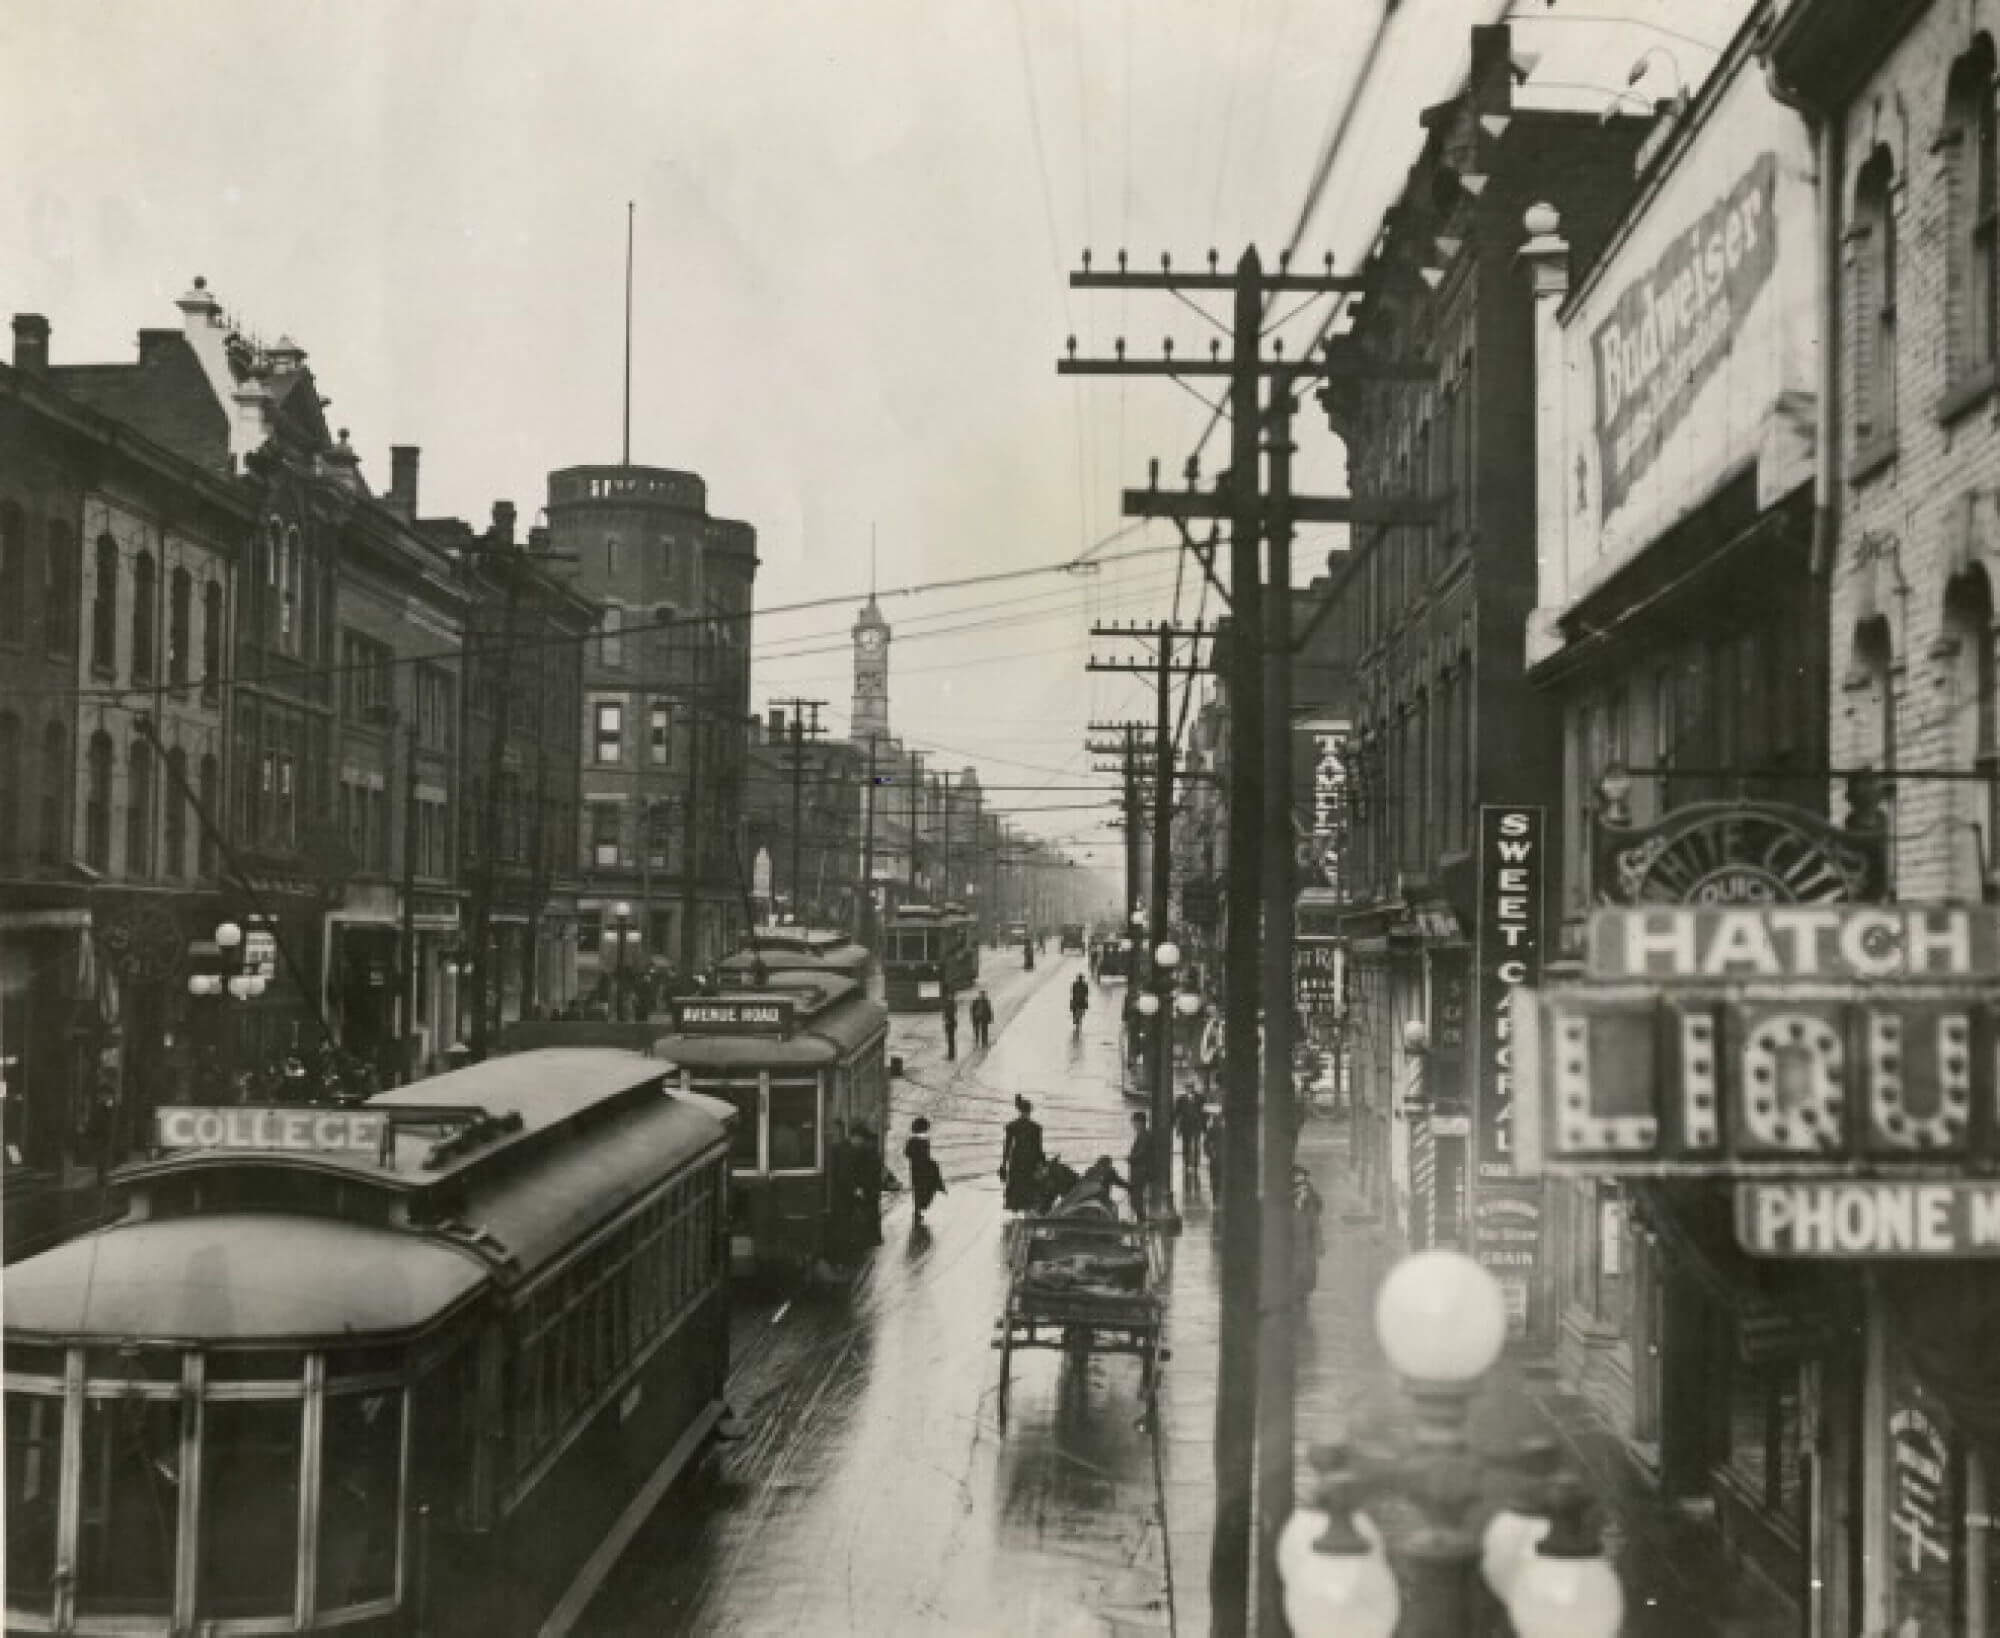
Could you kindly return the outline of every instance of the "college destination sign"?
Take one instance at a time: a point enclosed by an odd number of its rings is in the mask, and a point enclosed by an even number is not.
[[[155,1146],[167,1150],[214,1149],[218,1150],[336,1154],[375,1156],[382,1150],[388,1129],[388,1115],[381,1112],[336,1111],[288,1106],[161,1106],[155,1110]]]
[[[1656,460],[1666,439],[1684,419],[1702,386],[1726,357],[1750,307],[1769,280],[1776,261],[1778,220],[1775,208],[1776,155],[1769,151],[1760,154],[1736,184],[1669,244],[1652,269],[1623,290],[1610,316],[1594,332],[1601,515],[1609,517]]]

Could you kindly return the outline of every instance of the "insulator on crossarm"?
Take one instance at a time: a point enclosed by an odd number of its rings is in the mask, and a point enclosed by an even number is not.
[[[1284,343],[1282,337],[1273,339],[1274,358],[1275,357],[1281,360],[1284,355]]]
[[[1279,267],[1281,275],[1288,272],[1292,251],[1288,248],[1280,251],[1279,256]]]
[[[1199,477],[1199,455],[1191,454],[1185,462],[1184,471],[1185,480],[1189,488],[1193,488],[1197,485]]]
[[[1092,253],[1087,247],[1082,253],[1082,265],[1083,269],[1086,274],[1090,273],[1092,262]]]
[[[1327,276],[1331,277],[1334,272],[1335,259],[1332,251],[1324,253],[1324,264]]]
[[[1171,253],[1163,251],[1161,255],[1161,265],[1163,272],[1171,273]]]
[[[1148,489],[1157,491],[1159,484],[1159,475],[1160,463],[1158,457],[1149,459],[1149,470]]]
[[[1126,347],[1125,338],[1121,336],[1116,339],[1114,346],[1115,355],[1120,361],[1124,360]]]
[[[1127,271],[1127,253],[1122,247],[1117,253],[1117,259],[1120,273],[1123,274]]]
[[[1069,357],[1073,360],[1076,355],[1078,345],[1077,338],[1072,334],[1067,339],[1067,349]]]
[[[1164,358],[1170,361],[1173,355],[1174,343],[1170,335],[1162,339],[1162,349]]]
[[[1211,358],[1219,361],[1220,345],[1220,338],[1211,338],[1210,342]]]
[[[1219,252],[1211,247],[1207,257],[1210,270],[1212,274],[1219,270]]]

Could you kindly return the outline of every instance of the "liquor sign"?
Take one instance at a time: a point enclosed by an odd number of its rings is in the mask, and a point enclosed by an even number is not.
[[[1516,1011],[1516,1066],[1537,1095],[1522,1102],[1523,1163],[1601,1175],[1893,1175],[2000,1157],[2000,1122],[1993,1117],[2000,1020],[2000,912],[1975,906],[1772,905],[1726,910],[1645,907],[1597,912],[1589,936],[1591,982],[1534,996]]]
[[[1798,1181],[1762,1181],[1737,1184],[1734,1197],[1738,1244],[1753,1255],[1795,1258],[2000,1258],[2000,1183],[1983,1181],[1827,1179]]]
[[[161,1106],[155,1110],[155,1147],[170,1150],[213,1149],[221,1150],[337,1154],[373,1156],[381,1153],[388,1130],[388,1116],[382,1112],[333,1111],[283,1106],[245,1106],[214,1107],[192,1106]]]
[[[1481,1180],[1516,1176],[1514,1124],[1517,1078],[1509,996],[1517,988],[1538,982],[1542,958],[1545,810],[1539,807],[1482,806],[1480,813],[1478,926],[1476,931],[1477,989],[1477,1069],[1475,1082],[1476,1176]]]
[[[769,1034],[788,1035],[793,1027],[794,1003],[790,998],[727,998],[684,998],[674,1003],[675,1028],[679,1033],[692,1035]]]

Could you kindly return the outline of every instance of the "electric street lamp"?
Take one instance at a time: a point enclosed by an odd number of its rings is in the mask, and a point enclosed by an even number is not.
[[[1504,1607],[1516,1638],[1615,1638],[1623,1617],[1623,1591],[1589,1522],[1591,1503],[1579,1479],[1552,1471],[1554,1450],[1545,1440],[1529,1444],[1503,1466],[1513,1481],[1507,1501],[1489,1513],[1482,1504],[1491,1460],[1474,1455],[1466,1434],[1471,1395],[1498,1359],[1506,1336],[1505,1298],[1490,1272],[1460,1252],[1440,1248],[1405,1257],[1391,1269],[1376,1296],[1377,1337],[1413,1400],[1417,1426],[1405,1450],[1387,1452],[1326,1446],[1312,1454],[1322,1479],[1316,1505],[1295,1510],[1276,1542],[1277,1565],[1294,1638],[1453,1638],[1482,1629],[1476,1580],[1481,1578]],[[1405,1572],[1399,1586],[1382,1533],[1361,1507],[1368,1498],[1393,1495],[1414,1508],[1420,1522],[1398,1554]]]
[[[1194,1016],[1202,1008],[1199,996],[1177,989],[1177,972],[1183,956],[1179,946],[1169,939],[1154,947],[1147,988],[1136,997],[1136,1010],[1149,1022],[1152,1065],[1151,1092],[1151,1123],[1157,1158],[1157,1183],[1152,1197],[1160,1204],[1157,1219],[1168,1233],[1178,1232],[1181,1225],[1174,1198],[1172,1180],[1173,1123],[1172,1118],[1173,1018]]]
[[[624,1021],[626,1013],[626,963],[627,931],[632,913],[631,904],[619,900],[612,909],[614,924],[612,934],[617,946],[617,955],[612,1014],[615,1021]]]

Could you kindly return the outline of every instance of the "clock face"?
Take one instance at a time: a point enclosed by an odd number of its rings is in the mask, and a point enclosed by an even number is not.
[[[880,629],[871,627],[863,630],[858,639],[861,649],[865,652],[872,654],[880,653],[886,643],[886,636]]]

